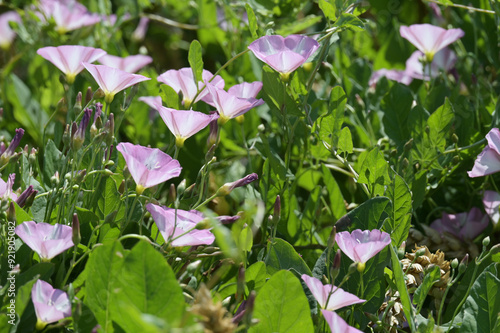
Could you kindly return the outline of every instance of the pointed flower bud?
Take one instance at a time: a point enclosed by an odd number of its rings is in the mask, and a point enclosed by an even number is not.
[[[74,110],[77,114],[78,113],[82,110],[82,92],[78,92],[77,96],[75,100]]]
[[[281,200],[279,195],[277,195],[274,205],[273,217],[273,221],[276,226],[279,222],[281,218]]]
[[[20,207],[24,207],[29,197],[33,195],[33,196],[37,194],[39,192],[35,190],[34,189],[32,185],[30,185],[26,190],[22,192],[20,196],[17,198],[16,202]]]
[[[256,173],[252,173],[239,180],[235,181],[236,182],[227,183],[220,187],[217,192],[217,196],[225,196],[231,193],[235,188],[244,186],[249,184],[258,179],[258,175]]]
[[[75,212],[73,215],[72,224],[72,240],[75,246],[79,246],[77,245],[80,244],[81,239],[80,230],[80,225],[78,216]]]
[[[92,114],[92,110],[89,108],[84,109],[84,114],[80,122],[80,123],[75,132],[72,136],[72,142],[73,148],[76,152],[77,151],[81,148],[85,140],[85,133]]]
[[[89,86],[87,89],[85,97],[85,105],[86,105],[92,100],[93,94],[92,88]]]
[[[19,127],[16,131],[15,135],[7,149],[4,151],[0,157],[0,165],[2,165],[6,164],[15,153],[16,148],[18,147],[22,138],[24,134],[24,129],[20,128]]]

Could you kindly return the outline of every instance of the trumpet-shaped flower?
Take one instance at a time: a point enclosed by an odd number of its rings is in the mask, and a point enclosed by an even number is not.
[[[500,193],[499,193],[492,191],[486,191],[484,192],[483,201],[484,207],[486,212],[489,216],[491,220],[495,227],[495,228],[499,226],[500,218]]]
[[[472,170],[468,172],[469,177],[479,177],[495,173],[500,171],[500,130],[497,128],[493,128],[486,136],[488,144],[478,156],[475,162]]]
[[[77,74],[79,74],[84,68],[81,62],[93,62],[106,54],[104,50],[88,47],[76,45],[62,45],[64,46],[52,47],[46,47],[38,49],[37,53],[44,58],[49,61],[62,71],[65,75],[68,83],[73,83]]]
[[[161,117],[169,129],[174,135],[176,138],[176,144],[178,147],[182,147],[185,140],[198,132],[210,124],[210,122],[219,118],[217,114],[208,115],[200,112],[189,110],[184,110],[180,111],[162,106],[161,97],[157,96],[158,97],[141,97],[139,99],[158,111]]]
[[[9,198],[15,201],[16,200],[18,199],[17,195],[13,192],[13,187],[15,179],[15,174],[13,173],[8,176],[8,178],[7,182],[3,181],[0,177],[0,199],[7,199]]]
[[[10,27],[9,22],[16,22],[20,23],[21,19],[20,15],[14,11],[9,11],[0,15],[0,47],[5,50],[9,49],[9,48],[13,41],[16,35],[15,31]]]
[[[196,86],[191,68],[183,68],[179,70],[170,70],[160,75],[157,79],[158,81],[168,85],[174,89],[177,93],[181,92],[183,97],[183,103],[186,108],[189,108],[192,103],[197,103],[200,99],[210,104],[211,99],[206,88],[203,88],[204,82],[212,79],[213,74],[206,70],[203,70],[202,75],[203,81],[199,81],[197,86]],[[225,84],[224,80],[218,75],[210,82],[215,86],[222,89]],[[196,98],[195,97],[199,90],[201,90]]]
[[[156,148],[149,148],[138,145],[134,145],[130,143],[119,143],[116,148],[123,156],[131,175],[136,183],[136,190],[140,195],[147,188],[154,186],[175,177],[179,176],[182,169],[178,161],[173,159],[167,154]]]
[[[464,31],[461,29],[451,29],[447,30],[440,27],[428,24],[417,24],[409,26],[400,26],[400,32],[401,36],[409,41],[419,50],[423,52],[428,62],[432,62],[435,54],[442,49],[464,36]]]
[[[467,212],[456,214],[448,214],[443,212],[441,218],[434,221],[430,226],[434,229],[440,232],[446,232],[462,240],[473,239],[481,233],[488,225],[489,221],[488,216],[484,214],[476,207]]]
[[[258,39],[251,43],[248,47],[256,57],[267,64],[275,70],[286,77],[300,66],[307,61],[310,56],[318,49],[319,45],[317,41],[309,37],[298,35],[291,35],[285,38],[278,35],[271,36],[265,36]]]
[[[59,224],[52,225],[47,223],[37,223],[33,221],[29,221],[21,224],[16,227],[15,232],[23,241],[27,245],[38,254],[42,261],[50,261],[52,258],[68,249],[74,245],[72,241],[72,229],[71,227]]]
[[[141,75],[133,74],[112,67],[101,65],[94,65],[84,62],[83,65],[90,73],[104,92],[105,96],[105,101],[110,104],[114,98],[115,94],[131,86],[143,81],[149,80],[151,79]]]
[[[100,63],[106,66],[116,68],[129,73],[135,73],[143,67],[151,63],[152,62],[152,58],[148,56],[144,55],[133,55],[125,57],[121,57],[109,55],[105,55],[99,59],[99,63]]]
[[[325,285],[319,280],[304,273],[301,277],[304,281],[311,292],[322,309],[333,311],[350,305],[361,303],[365,302],[366,300],[361,299],[356,296],[337,287],[329,284]]]
[[[102,20],[98,14],[88,12],[86,7],[75,0],[40,0],[39,8],[41,12],[41,19],[43,20],[53,18],[56,24],[56,29],[59,33],[63,34],[69,31],[75,30],[85,26],[94,25]]]
[[[41,331],[47,324],[52,323],[71,316],[71,302],[67,294],[63,291],[58,289],[54,289],[50,284],[42,280],[37,280],[32,288],[31,297],[37,318],[36,328]]]
[[[180,246],[186,246],[207,245],[212,244],[216,237],[208,230],[204,229],[200,230],[196,229],[197,224],[203,220],[204,216],[199,212],[195,210],[186,211],[178,209],[174,209],[160,206],[149,203],[146,205],[146,209],[150,212],[159,230],[166,242],[170,241],[170,245],[175,247]]]
[[[325,310],[321,310],[323,316],[328,324],[330,328],[332,333],[361,333],[363,332],[353,327],[348,325],[339,315],[334,312]]]
[[[355,262],[361,263],[363,264],[380,252],[384,248],[391,243],[390,235],[377,229],[371,230],[363,230],[357,229],[350,233],[346,231],[337,233],[335,239],[342,252]]]
[[[263,99],[257,99],[253,97],[248,98],[243,96],[249,96],[249,94],[256,94],[255,91],[262,86],[255,82],[246,88],[240,85],[230,93],[207,82],[206,85],[211,96],[213,104],[216,108],[220,115],[219,122],[221,125],[225,123],[229,120],[237,117],[245,113],[251,109],[264,103]]]

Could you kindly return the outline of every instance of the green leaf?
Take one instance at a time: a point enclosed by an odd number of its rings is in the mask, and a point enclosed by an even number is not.
[[[61,166],[65,161],[65,157],[62,156],[62,154],[51,139],[49,139],[45,147],[44,155],[43,162],[44,160],[43,171],[43,179],[44,183],[50,187],[52,187],[50,177],[54,176],[55,172],[61,170]],[[64,177],[64,175],[60,175],[60,177]]]
[[[16,303],[15,305],[16,313],[21,317],[25,310],[31,299],[31,294],[32,288],[35,283],[38,279],[38,277],[36,277],[31,280],[25,284],[19,287],[17,294],[15,299]]]
[[[391,254],[391,260],[394,279],[398,290],[403,308],[404,313],[410,328],[411,332],[415,331],[414,313],[414,309],[411,303],[405,281],[405,275],[402,269],[402,267],[396,252],[393,246],[389,245],[390,250]]]
[[[351,133],[348,127],[344,127],[341,131],[338,143],[338,149],[337,151],[340,155],[342,152],[351,153],[353,152],[353,145]]]
[[[444,151],[446,144],[446,138],[450,135],[449,131],[452,125],[454,118],[454,111],[452,106],[448,98],[446,98],[445,103],[432,114],[431,115],[428,120],[428,125],[430,130],[429,134],[429,138],[432,145],[441,151]]]
[[[175,90],[173,88],[168,85],[164,84],[165,85],[161,85],[161,89],[160,94],[167,107],[178,110],[180,109],[179,96]]]
[[[249,292],[253,290],[259,292],[261,288],[265,285],[266,281],[270,276],[267,272],[266,266],[264,262],[258,261],[247,268],[245,274],[245,281]]]
[[[382,121],[384,126],[384,130],[388,137],[394,141],[399,146],[401,146],[408,141],[410,133],[408,125],[408,117],[409,117],[413,101],[413,96],[411,90],[402,84],[396,83],[384,97],[381,104],[381,107],[384,113]]]
[[[31,221],[34,219],[20,207],[19,206],[16,202],[13,202],[15,208],[16,224],[20,224],[27,221]]]
[[[341,231],[347,230],[351,231],[355,229],[369,230],[378,229],[382,226],[383,222],[389,215],[391,204],[390,200],[386,197],[376,197],[366,201],[338,220],[335,225],[338,232]]]
[[[496,325],[500,311],[500,279],[492,272],[498,264],[491,264],[486,270],[481,273],[474,283],[471,290],[470,294],[466,300],[461,311],[463,322],[459,332],[462,333],[485,332],[499,332],[492,330]]]
[[[411,193],[406,183],[402,177],[395,173],[394,180],[387,188],[386,195],[392,202],[392,209],[389,218],[384,223],[382,230],[385,231],[391,235],[392,244],[398,247],[403,241],[407,239],[409,230],[410,229],[412,208],[411,201]]]
[[[121,270],[124,260],[124,250],[120,242],[116,241],[95,248],[91,253],[85,269],[87,274],[86,289],[87,294],[84,302],[93,312],[98,322],[105,332],[113,332],[111,313],[110,311],[111,301],[118,278],[122,274]]]
[[[297,277],[287,271],[283,270],[274,274],[259,292],[255,300],[255,305],[253,317],[259,320],[259,323],[249,329],[250,333],[284,332],[289,333],[312,333],[314,329],[310,313],[309,305],[302,286]]]
[[[101,213],[101,218],[104,218],[114,211],[118,207],[120,200],[120,195],[117,188],[115,181],[110,177],[108,177],[105,182],[105,186],[103,190],[104,191],[98,201],[98,206]],[[121,219],[124,215],[124,205],[121,205],[121,208],[116,217],[115,220]]]
[[[367,184],[372,186],[376,184],[381,185],[387,185],[391,183],[391,181],[388,172],[388,164],[383,155],[380,151],[380,147],[376,146],[369,151],[362,164],[359,174],[358,183]]]
[[[281,26],[275,33],[279,35],[285,36],[296,33],[311,27],[322,20],[322,16],[313,15],[309,15],[300,19],[294,20],[290,23]]]
[[[335,23],[335,26],[341,28],[346,28],[355,31],[364,31],[364,24],[360,19],[353,15],[352,14],[342,13],[341,15]]]
[[[184,312],[184,299],[182,291],[172,270],[166,261],[167,260],[148,243],[144,241],[139,241],[125,258],[120,274],[113,287],[113,293],[111,307],[113,321],[117,323],[128,332],[133,332],[137,328],[134,318],[129,317],[126,312],[121,311],[121,307],[125,305],[136,310],[135,312],[142,314],[147,314],[164,320],[168,323],[176,323],[181,320]]]
[[[413,304],[417,305],[418,310],[422,307],[426,297],[434,284],[439,281],[441,277],[440,269],[438,266],[434,266],[429,270],[425,274],[424,279],[422,283],[416,290],[414,294],[413,300]]]
[[[336,86],[331,90],[328,108],[328,113],[317,120],[319,124],[319,135],[321,139],[329,144],[333,149],[337,149],[339,137],[344,119],[344,112],[347,98],[345,93],[341,86]]]
[[[318,4],[319,6],[326,18],[332,21],[335,21],[336,19],[336,9],[334,5],[333,5],[329,2],[325,0],[319,0]]]
[[[246,14],[247,12],[249,30],[253,39],[259,39],[257,19],[253,10],[247,2],[245,5]]]
[[[202,79],[203,67],[202,51],[201,44],[197,40],[193,40],[190,45],[188,56],[188,60],[192,70],[193,74],[193,79],[194,77],[196,87],[198,87],[198,82],[204,80]]]
[[[268,255],[265,261],[269,273],[272,274],[280,270],[286,269],[287,270],[292,270],[298,276],[305,274],[311,275],[312,274],[308,266],[295,250],[292,245],[285,241],[276,237],[273,242],[268,244]]]
[[[323,180],[328,192],[328,195],[330,203],[330,207],[334,216],[335,220],[337,220],[346,214],[346,209],[343,196],[339,186],[335,179],[332,175],[330,170],[326,166],[322,165]]]

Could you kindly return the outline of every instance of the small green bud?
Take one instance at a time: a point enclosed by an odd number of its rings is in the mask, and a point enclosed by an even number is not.
[[[459,266],[459,262],[457,258],[456,258],[452,260],[451,262],[451,266],[454,270],[455,269]]]
[[[488,236],[484,238],[482,242],[482,244],[485,248],[486,247],[490,244],[490,237]]]

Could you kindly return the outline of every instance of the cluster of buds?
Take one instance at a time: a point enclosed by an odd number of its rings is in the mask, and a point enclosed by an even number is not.
[[[195,300],[191,310],[192,313],[201,317],[201,323],[204,327],[204,331],[207,332],[230,333],[235,331],[236,326],[225,307],[224,307],[220,301],[214,303],[211,296],[210,290],[203,284],[202,284],[195,296]]]

